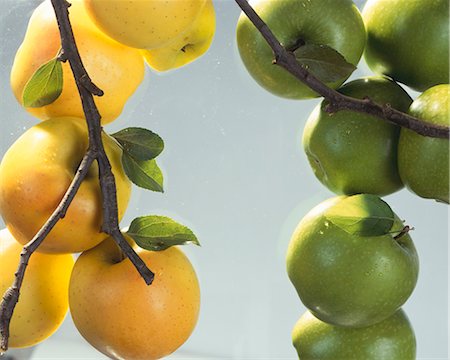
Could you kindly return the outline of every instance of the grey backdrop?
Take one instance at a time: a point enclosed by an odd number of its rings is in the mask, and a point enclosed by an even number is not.
[[[122,223],[124,227],[138,214],[165,214],[190,226],[199,235],[202,248],[187,247],[186,251],[197,269],[202,288],[202,305],[199,323],[192,337],[172,358],[275,359],[294,359],[296,355],[291,345],[290,330],[300,315],[305,311],[287,277],[285,270],[285,254],[291,233],[304,214],[321,201],[333,195],[315,179],[300,146],[300,137],[305,120],[318,101],[290,101],[275,97],[260,88],[245,71],[237,53],[234,32],[239,10],[232,0],[215,1],[217,16],[217,30],[213,45],[207,55],[185,68],[162,75],[147,71],[145,81],[127,105],[121,117],[106,129],[111,132],[127,126],[144,126],[160,134],[165,141],[166,148],[159,161],[165,176],[165,194],[157,194],[135,188],[130,206]],[[420,277],[416,290],[405,307],[418,337],[418,359],[448,359],[448,208],[444,205],[421,199],[403,190],[386,199],[398,214],[416,229],[412,234],[421,259]],[[1,119],[0,154],[4,153],[16,138],[37,121],[18,106],[9,88],[9,74],[14,54],[23,36],[27,20],[39,0],[0,0],[0,109]],[[34,349],[15,352],[19,359],[104,359],[76,333],[69,316],[58,333]],[[370,73],[362,63],[354,77]],[[356,2],[361,7],[364,0]]]

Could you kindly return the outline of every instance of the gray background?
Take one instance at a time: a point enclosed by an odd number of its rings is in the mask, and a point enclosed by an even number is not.
[[[240,61],[235,42],[235,26],[240,11],[232,0],[215,1],[217,16],[217,30],[213,45],[207,55],[185,68],[162,75],[147,71],[145,81],[127,105],[121,117],[106,130],[111,132],[129,126],[144,126],[160,134],[165,141],[166,148],[158,161],[165,175],[165,194],[157,194],[135,188],[130,206],[122,223],[125,227],[136,215],[165,214],[190,226],[200,238],[203,247],[185,249],[198,272],[202,290],[201,316],[195,332],[173,358],[294,359],[296,355],[291,344],[291,330],[298,317],[305,311],[287,277],[285,270],[285,254],[290,236],[299,221],[313,206],[333,195],[315,179],[300,146],[301,132],[306,119],[319,100],[291,101],[275,97],[262,89],[250,78]],[[418,359],[448,359],[448,208],[444,205],[421,199],[404,190],[386,198],[398,215],[416,228],[412,234],[421,260],[420,278],[416,289],[405,308],[414,326],[418,341]],[[1,119],[0,154],[4,153],[16,138],[37,121],[18,106],[9,88],[9,74],[14,54],[23,36],[27,20],[38,0],[0,0],[0,109]],[[42,359],[72,359],[103,358],[76,333],[69,316],[59,332],[34,349],[32,357]],[[31,350],[15,352],[19,359],[27,359]],[[363,62],[354,77],[369,73]],[[356,3],[361,8],[364,0]]]

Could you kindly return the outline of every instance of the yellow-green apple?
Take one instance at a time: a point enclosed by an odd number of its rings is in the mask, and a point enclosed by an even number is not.
[[[414,289],[418,275],[418,257],[410,235],[402,232],[404,225],[385,202],[374,195],[362,194],[349,197],[343,196],[333,198],[323,202],[310,211],[300,222],[291,238],[287,253],[287,272],[303,304],[319,319],[331,324],[347,327],[366,327],[381,321],[390,316],[403,305]]]
[[[72,118],[55,118],[40,123],[27,130],[7,151],[0,164],[0,213],[7,227],[20,243],[25,244],[30,241],[47,220],[59,204],[73,179],[88,146],[88,136],[84,119]],[[69,253],[80,252],[95,246],[108,236],[100,231],[103,219],[102,203],[97,164],[93,162],[86,177],[69,207],[65,217],[57,223],[37,251],[49,253]],[[131,190],[131,184],[124,172],[121,162],[122,151],[114,140],[104,133],[103,139],[106,152],[112,165],[112,170],[116,180],[119,218],[123,215],[127,206]]]
[[[178,37],[188,32],[198,17],[207,0],[200,0],[165,1],[157,0],[130,0],[126,1],[120,0],[83,0],[87,10],[91,18],[104,33],[117,41],[129,46],[142,49],[149,49],[161,47],[168,44]]]
[[[153,69],[159,71],[165,71],[177,68],[192,62],[204,54],[209,48],[213,39],[215,31],[215,12],[212,0],[208,0],[195,22],[189,31],[183,35],[177,38],[169,44],[162,47],[150,50],[142,50],[142,53],[148,65]]]
[[[338,52],[350,63],[354,65],[358,63],[363,52],[366,38],[364,25],[360,14],[354,3],[350,0],[282,0],[254,0],[250,3],[284,47],[291,51],[303,44],[325,45],[330,47]],[[259,85],[276,95],[288,98],[301,99],[317,97],[318,95],[292,75],[280,67],[273,65],[274,56],[273,52],[260,33],[245,14],[241,14],[237,26],[237,44],[241,58],[247,70]],[[328,82],[327,85],[336,88],[345,81],[346,77],[334,82]],[[316,62],[327,59],[318,58]]]
[[[383,321],[371,326],[357,329],[334,326],[321,321],[313,316],[310,312],[306,312],[297,322],[292,332],[293,344],[297,351],[299,359],[318,360],[379,360],[383,359],[390,360],[416,360],[416,341],[414,331],[406,315],[403,310],[398,310],[396,313]]]
[[[70,276],[74,261],[71,254],[57,255],[34,253],[31,257],[28,264],[20,291],[19,300],[14,310],[10,325],[9,347],[14,348],[29,347],[41,342],[56,331],[64,319],[68,309],[68,289]],[[19,263],[22,246],[13,237],[7,229],[2,229],[0,233],[0,295],[4,293],[13,283]]]
[[[400,176],[408,189],[419,196],[449,203],[449,140],[423,136],[403,127],[400,134],[398,153],[398,160]],[[430,88],[420,95],[412,104],[409,110],[410,114],[421,119],[426,123],[450,127],[450,85],[444,84]]]
[[[141,55],[138,50],[127,47],[111,39],[98,30],[88,16],[80,0],[71,0],[70,18],[79,51],[85,67],[90,77],[97,86],[104,91],[104,96],[96,98],[96,104],[102,117],[102,124],[110,123],[120,115],[126,102],[143,80],[145,65]],[[22,96],[25,86],[38,68],[52,59],[57,55],[61,45],[60,35],[53,8],[50,0],[46,0],[35,9],[29,21],[27,30],[22,43],[15,56],[10,76],[11,87],[18,101],[23,104]],[[84,113],[74,78],[68,62],[62,64],[63,74],[63,87],[61,95],[52,103],[41,107],[27,107],[26,110],[43,121],[50,118],[66,116],[84,117]]]
[[[370,193],[382,196],[395,192],[403,187],[398,171],[397,160],[397,148],[400,128],[393,124],[367,114],[349,111],[341,111],[331,114],[326,111],[327,101],[323,101],[311,114],[305,126],[302,141],[304,150],[316,177],[328,188],[336,194]],[[361,99],[367,96],[377,103],[390,106],[406,113],[412,101],[409,95],[396,83],[384,77],[367,77],[350,82],[341,87],[338,91],[345,95]]]
[[[423,91],[435,85],[449,82],[449,0],[368,0],[363,10],[363,17],[367,31],[367,45],[365,51],[365,59],[370,68],[376,73],[385,74],[419,91]]]
[[[193,331],[199,314],[200,296],[199,284],[194,270],[188,259],[177,246],[160,252],[149,251],[134,247],[138,254],[155,274],[154,282],[148,287],[132,265],[110,237],[96,247],[81,254],[76,263],[71,276],[69,291],[69,306],[74,323],[83,337],[99,351],[111,358],[142,360],[158,359],[171,353],[184,343]]]

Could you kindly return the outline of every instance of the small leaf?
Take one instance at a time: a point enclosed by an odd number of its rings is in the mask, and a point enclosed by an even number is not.
[[[61,61],[56,58],[54,58],[37,69],[25,86],[23,92],[22,97],[23,105],[26,107],[38,108],[52,103],[60,96],[63,88],[63,73]]]
[[[377,195],[361,194],[344,198],[324,212],[324,215],[329,221],[350,234],[365,236],[379,236],[389,234],[394,223],[395,216],[392,210],[387,203],[380,199]]]
[[[155,160],[138,160],[132,157],[125,152],[124,152],[122,156],[122,163],[125,172],[131,181],[138,186],[146,189],[159,192],[163,192],[163,175]]]
[[[164,250],[172,246],[190,244],[200,245],[194,233],[187,227],[176,222],[170,218],[163,216],[151,215],[153,216],[147,216],[139,217],[133,220],[127,232],[127,234],[133,238],[140,247],[148,250],[157,251]]]
[[[332,48],[326,45],[306,44],[293,51],[298,62],[320,80],[325,83],[329,83],[346,80],[356,68],[353,64],[347,62],[341,54]]]
[[[164,148],[164,143],[160,136],[147,129],[135,127],[129,127],[111,135],[122,145],[124,151],[128,153],[132,157],[138,160],[148,160],[156,158],[161,153]]]

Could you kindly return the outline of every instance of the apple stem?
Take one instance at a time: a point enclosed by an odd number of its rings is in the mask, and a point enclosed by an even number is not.
[[[60,219],[64,217],[70,204],[75,196],[82,182],[87,175],[90,167],[95,160],[98,164],[99,170],[99,178],[103,203],[103,220],[102,231],[113,237],[125,256],[129,258],[146,283],[150,285],[155,277],[153,273],[125,239],[119,228],[117,197],[117,190],[110,163],[105,151],[102,140],[102,134],[101,117],[95,104],[93,95],[102,96],[104,92],[92,82],[85,69],[78,51],[70,22],[68,9],[71,5],[65,0],[51,0],[56,15],[61,37],[61,49],[57,57],[62,61],[68,61],[72,70],[80,96],[87,123],[89,136],[89,146],[76,172],[73,180],[60,203],[44,225],[30,242],[26,244],[23,248],[13,284],[5,293],[0,304],[0,355],[5,353],[8,349],[9,333],[9,328],[12,316],[20,295],[20,290],[25,274],[29,259]]]
[[[300,38],[296,40],[296,41],[292,46],[286,47],[286,51],[290,52],[294,52],[298,49],[306,44],[306,42],[301,38]]]
[[[372,115],[411,130],[421,135],[430,137],[450,139],[450,127],[437,125],[428,123],[410,115],[394,109],[388,105],[381,105],[376,103],[370,99],[358,99],[346,96],[329,87],[313,75],[297,61],[291,49],[287,49],[281,44],[268,26],[254,10],[247,0],[234,0],[238,5],[264,38],[274,53],[274,59],[273,63],[283,68],[289,72],[302,82],[329,102],[325,110],[331,113],[343,110],[348,110]]]
[[[399,234],[398,234],[394,237],[393,238],[394,240],[398,240],[408,233],[410,233],[408,232],[415,229],[407,225],[405,226],[404,226],[402,230],[401,230]]]

